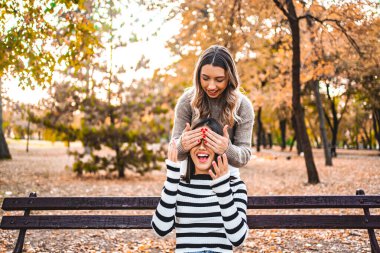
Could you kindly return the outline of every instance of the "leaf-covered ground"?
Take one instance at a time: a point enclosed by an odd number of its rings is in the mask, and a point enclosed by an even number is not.
[[[38,196],[159,196],[165,177],[165,170],[155,171],[142,177],[129,172],[124,180],[112,178],[103,175],[86,175],[80,179],[64,166],[71,164],[72,159],[66,155],[67,149],[60,143],[32,142],[30,153],[25,153],[25,144],[21,142],[11,141],[9,145],[13,156],[13,160],[0,162],[0,200],[8,196],[28,196],[29,192],[37,192]],[[282,152],[276,149],[257,152],[247,166],[241,169],[241,177],[247,184],[249,195],[332,195],[355,194],[356,189],[361,188],[368,194],[380,194],[380,157],[378,151],[338,150],[338,157],[333,160],[334,167],[325,167],[322,150],[314,150],[314,155],[321,181],[319,185],[307,185],[306,170],[303,158],[294,153]],[[158,238],[149,230],[31,230],[26,233],[24,252],[174,252],[175,242],[173,234],[164,239]],[[251,230],[249,237],[243,246],[237,249],[236,252],[370,252],[369,240],[366,231],[358,230]],[[11,252],[18,233],[14,231],[0,230],[0,252]],[[302,211],[306,213],[362,213],[362,210],[338,210],[318,210]],[[302,213],[297,210],[279,210],[274,213]],[[119,213],[130,213],[138,211],[106,211],[102,214]],[[70,149],[79,148],[78,144],[73,144]],[[372,210],[372,213],[380,214],[380,210]],[[151,214],[153,211],[145,211],[144,214]],[[380,231],[376,232],[380,242]],[[252,214],[260,212],[249,210]],[[5,215],[0,210],[0,216]],[[286,156],[292,157],[289,161]],[[261,214],[269,211],[260,211]]]

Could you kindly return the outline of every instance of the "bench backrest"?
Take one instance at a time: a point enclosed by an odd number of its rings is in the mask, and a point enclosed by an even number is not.
[[[160,197],[40,197],[36,198],[30,197],[14,197],[12,198],[5,198],[3,202],[2,209],[6,211],[12,211],[29,209],[30,210],[153,210],[157,207]],[[380,196],[374,195],[357,195],[353,196],[262,196],[248,197],[247,209],[294,209],[349,208],[380,208]]]
[[[27,210],[137,210],[154,210],[159,202],[160,197],[31,197],[27,198],[5,198],[3,202],[2,209],[6,211]],[[86,228],[90,229],[95,228],[111,229],[112,228],[124,228],[147,229],[151,228],[151,215],[51,215],[47,216],[39,215],[31,216],[4,216],[2,220],[1,227],[10,229],[21,228],[36,229],[63,228],[67,229]],[[380,215],[374,215],[284,215],[247,215],[249,227],[257,229],[261,228],[265,229],[272,228],[297,228],[301,229],[328,228],[338,229],[345,228],[380,228]],[[248,197],[248,209],[307,209],[316,208],[320,209],[343,208],[359,208],[363,209],[374,208],[380,208],[380,196],[362,195],[354,196],[262,196]]]

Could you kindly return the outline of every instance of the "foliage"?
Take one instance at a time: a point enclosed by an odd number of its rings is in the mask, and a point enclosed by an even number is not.
[[[156,75],[151,79],[125,81],[126,69],[122,66],[116,66],[113,60],[113,54],[119,53],[118,49],[126,45],[125,38],[118,35],[119,30],[115,28],[114,21],[118,19],[121,14],[119,2],[104,3],[99,0],[86,5],[90,19],[97,24],[96,34],[103,43],[103,49],[96,51],[88,61],[86,66],[79,69],[71,68],[60,72],[64,82],[56,82],[49,90],[50,98],[43,102],[44,115],[34,120],[62,134],[67,141],[80,140],[85,150],[69,152],[75,159],[72,169],[80,175],[84,172],[95,173],[101,169],[109,173],[116,171],[120,177],[124,177],[124,170],[128,169],[142,174],[150,170],[159,168],[157,162],[163,159],[161,139],[168,131],[170,122],[165,115],[169,111],[168,100],[169,96],[165,96],[164,86],[160,76]],[[128,74],[135,75],[146,68],[150,62],[143,57],[134,69],[129,70]],[[103,62],[107,54],[109,58],[108,62]],[[100,153],[106,149],[105,155]]]
[[[265,128],[272,130],[275,135],[279,135],[279,125],[276,121],[286,118],[290,123],[291,111],[291,65],[291,33],[286,19],[281,12],[273,11],[276,7],[273,1],[238,1],[229,0],[224,2],[206,1],[186,1],[182,3],[178,11],[182,18],[182,25],[179,33],[168,42],[168,47],[181,58],[171,66],[174,75],[169,82],[185,87],[191,85],[193,67],[200,51],[213,44],[220,44],[228,47],[235,57],[244,89],[254,105],[257,112],[260,107],[265,109],[262,114],[262,121]],[[359,4],[349,2],[341,4],[337,2],[327,5],[320,1],[293,1],[300,20],[301,36],[301,73],[302,99],[305,107],[312,106],[313,95],[306,84],[314,80],[330,83],[334,88],[361,94],[367,99],[372,95],[371,101],[378,101],[379,94],[368,82],[357,81],[365,79],[365,73],[372,72],[368,77],[373,80],[376,72],[378,77],[379,64],[377,59],[379,54],[378,37],[379,16],[376,12],[379,4],[369,1],[363,1]],[[346,97],[347,92],[335,97],[337,106],[341,106]],[[320,129],[314,126],[317,113],[308,114],[308,119],[315,129]],[[324,100],[324,107],[328,111],[327,94],[321,89]],[[319,137],[319,132],[311,131]],[[344,117],[344,112],[340,117]]]
[[[0,4],[1,9],[0,16],[0,37],[2,38],[0,42],[0,77],[6,76],[18,78],[20,87],[40,85],[45,86],[51,82],[53,73],[57,63],[64,65],[73,66],[77,69],[82,65],[84,61],[90,57],[94,48],[99,46],[98,40],[92,33],[94,29],[92,23],[87,19],[83,10],[84,6],[82,1],[61,0],[57,1],[43,0],[45,1],[8,1],[2,0]]]

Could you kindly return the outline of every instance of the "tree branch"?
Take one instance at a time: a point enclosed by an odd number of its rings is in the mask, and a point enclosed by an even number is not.
[[[324,19],[320,19],[312,15],[308,14],[301,16],[298,17],[298,20],[310,18],[314,20],[323,25],[325,25],[325,22],[333,22],[345,36],[348,40],[349,42],[354,48],[361,58],[362,56],[363,58],[363,54],[360,50],[360,48],[356,42],[347,32],[346,28],[343,27],[340,20],[333,19],[329,18]],[[277,0],[273,0],[275,1]]]
[[[273,0],[274,2],[277,6],[289,20],[291,18],[289,12],[287,11],[286,10],[282,3],[279,2],[279,0]]]
[[[324,115],[329,127],[332,132],[333,132],[333,127],[328,115],[324,107],[323,109]]]
[[[338,120],[338,125],[343,117],[343,114],[346,112],[349,99],[350,99],[351,93],[349,90],[346,94],[346,99],[345,104],[340,114],[341,114],[340,118]]]

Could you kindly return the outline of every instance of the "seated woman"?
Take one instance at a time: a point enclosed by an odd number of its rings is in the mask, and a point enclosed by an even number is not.
[[[198,145],[192,148],[189,153],[186,175],[180,177],[180,167],[177,161],[177,150],[174,140],[169,144],[167,164],[167,177],[161,194],[161,198],[152,220],[152,227],[157,234],[162,237],[168,235],[175,227],[176,231],[176,252],[232,252],[233,246],[240,246],[248,235],[248,226],[246,221],[247,197],[246,185],[241,179],[230,176],[226,154],[217,157],[213,150],[204,144],[205,139],[200,139]],[[211,130],[223,136],[223,128],[217,121],[211,118],[205,118],[193,123],[192,129],[198,129],[203,132]]]

